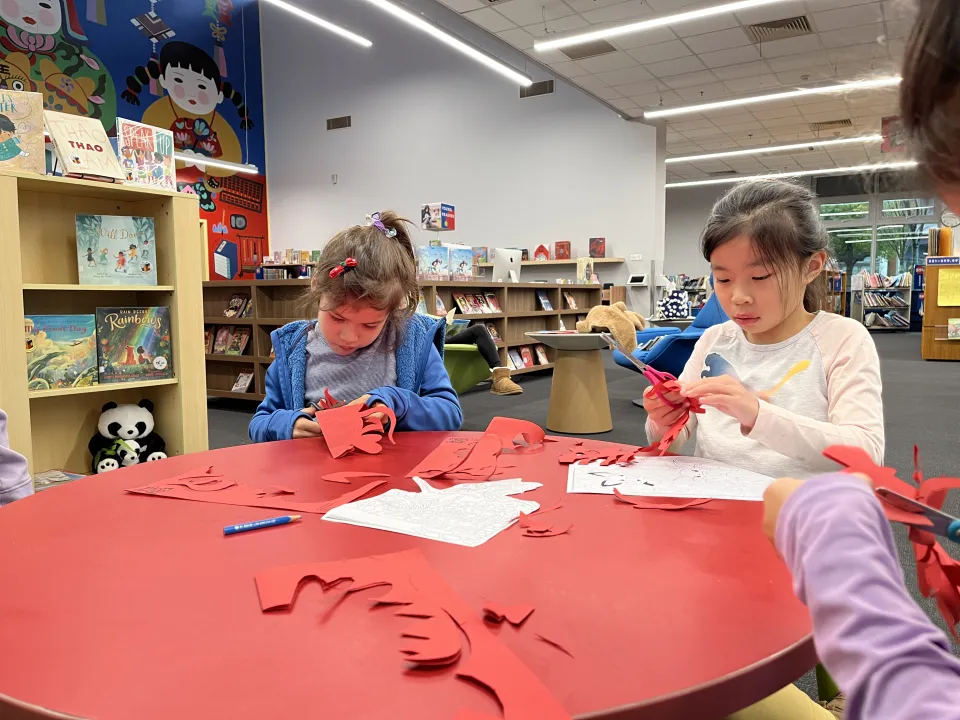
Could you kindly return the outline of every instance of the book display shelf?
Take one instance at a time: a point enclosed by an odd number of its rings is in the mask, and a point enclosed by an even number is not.
[[[0,245],[3,249],[0,278],[0,405],[7,414],[11,448],[26,456],[32,474],[51,469],[89,473],[90,457],[86,444],[96,431],[102,405],[109,401],[135,404],[145,398],[153,402],[157,432],[166,439],[166,452],[171,456],[207,450],[207,414],[203,396],[204,380],[201,318],[195,313],[201,302],[201,266],[198,234],[199,210],[196,196],[132,185],[124,185],[0,171]],[[25,343],[25,314],[93,314],[98,307],[167,306],[169,310],[173,363],[173,378],[28,391]],[[155,218],[157,285],[79,285],[78,276],[76,214],[129,215]]]
[[[264,397],[266,371],[273,361],[270,332],[286,323],[301,319],[313,319],[301,313],[298,306],[301,293],[310,283],[310,279],[211,281],[203,283],[204,324],[207,328],[251,326],[251,337],[242,355],[206,354],[207,396],[261,401]],[[576,318],[601,302],[602,286],[548,283],[437,282],[421,281],[421,290],[427,309],[435,309],[438,296],[448,310],[457,306],[453,293],[495,295],[502,312],[493,313],[457,313],[456,317],[493,324],[501,340],[497,344],[503,366],[508,366],[508,350],[535,344],[524,334],[531,331],[559,330],[561,319],[568,330],[575,329]],[[247,318],[226,317],[222,315],[236,294],[247,295],[252,308]],[[247,392],[234,392],[232,388],[241,372],[254,372],[254,381]],[[549,363],[512,371],[515,374],[553,369],[554,350],[546,348]],[[540,293],[545,293],[552,310],[542,310]],[[565,294],[569,294],[577,308],[571,308]]]
[[[851,294],[850,317],[862,323],[871,331],[905,331],[910,329],[910,320],[912,296],[912,272],[891,276],[876,274],[860,273],[851,278]]]
[[[924,360],[939,360],[960,361],[960,339],[956,338],[956,326],[960,325],[960,302],[956,290],[960,282],[960,258],[935,256],[928,257],[924,270],[924,310],[922,318],[921,355]],[[954,326],[953,333],[950,326]]]

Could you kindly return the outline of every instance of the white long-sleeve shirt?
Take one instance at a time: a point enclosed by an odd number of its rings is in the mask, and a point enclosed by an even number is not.
[[[697,343],[679,379],[682,385],[704,378],[732,375],[755,393],[770,391],[800,362],[809,360],[809,366],[794,375],[768,401],[760,400],[758,417],[754,428],[744,434],[737,420],[710,407],[704,414],[694,415],[672,449],[680,448],[697,428],[695,455],[714,459],[774,477],[790,476],[804,478],[816,473],[836,469],[836,465],[821,455],[829,445],[840,444],[862,447],[877,463],[882,463],[885,444],[879,361],[874,342],[864,325],[838,315],[820,312],[801,332],[785,341],[768,346],[749,343],[741,329],[731,321],[708,329]],[[658,441],[666,430],[647,419],[646,430],[650,443]]]

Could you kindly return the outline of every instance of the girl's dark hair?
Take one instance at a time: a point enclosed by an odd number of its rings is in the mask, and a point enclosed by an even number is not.
[[[132,76],[128,76],[126,80],[127,87],[120,96],[129,103],[136,106],[140,105],[139,95],[144,85],[148,85],[151,79],[159,79],[170,66],[192,70],[213,81],[218,92],[222,92],[225,98],[231,100],[237,108],[241,120],[240,129],[253,128],[253,122],[249,117],[241,94],[227,81],[223,80],[217,65],[209,55],[197,46],[182,41],[173,41],[165,44],[160,52],[158,60],[151,59],[146,66],[137,67]]]
[[[777,273],[778,282],[783,282],[784,276],[804,271],[806,261],[817,252],[828,250],[828,236],[820,221],[815,196],[809,189],[786,182],[774,180],[739,182],[714,205],[701,237],[702,255],[708,262],[716,249],[737,237],[744,236],[751,238],[761,261]],[[822,309],[826,290],[826,276],[822,275],[805,286],[803,305],[808,312],[816,312]]]
[[[920,162],[920,171],[936,184],[952,184],[960,182],[960,146],[956,143],[960,137],[960,3],[955,0],[921,0],[918,4],[918,15],[906,47],[900,89],[900,108],[903,125],[908,135],[915,158]]]
[[[16,125],[6,116],[0,113],[0,132],[16,132]]]
[[[360,300],[378,309],[388,309],[391,314],[390,320],[399,323],[413,315],[419,302],[419,289],[416,258],[408,227],[413,224],[389,210],[381,212],[380,219],[385,228],[396,232],[395,237],[389,237],[375,225],[351,227],[340,232],[327,243],[316,266],[313,281],[302,297],[304,311],[314,314],[318,309],[332,310],[349,301]],[[358,262],[356,266],[334,278],[329,273],[348,258],[353,258]]]

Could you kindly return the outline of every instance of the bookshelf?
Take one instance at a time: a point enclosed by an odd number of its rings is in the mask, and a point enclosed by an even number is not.
[[[202,321],[195,311],[201,300],[201,274],[198,205],[196,196],[150,188],[0,171],[0,246],[5,250],[0,270],[0,405],[7,413],[11,448],[27,457],[31,474],[51,469],[90,473],[87,443],[94,433],[103,403],[135,403],[144,398],[153,400],[157,432],[165,438],[169,456],[207,450],[207,415],[203,397]],[[165,305],[170,308],[174,378],[28,392],[27,387],[27,358],[24,346],[24,314],[93,314],[98,306]],[[152,216],[155,220],[158,286],[82,286],[78,284],[75,217],[79,213]]]
[[[910,329],[910,315],[912,299],[912,273],[904,273],[890,277],[878,274],[871,275],[864,272],[853,276],[851,280],[851,301],[850,317],[862,323],[871,331],[905,331]]]
[[[847,307],[847,284],[846,273],[838,270],[825,270],[826,286],[825,301],[822,309],[827,312],[834,313],[840,315],[846,315]]]
[[[258,401],[264,399],[266,371],[272,362],[270,332],[286,323],[301,319],[310,319],[299,312],[298,303],[300,295],[310,283],[309,278],[308,279],[209,281],[203,283],[203,324],[218,326],[246,324],[252,326],[252,335],[244,354],[239,356],[205,355],[207,396]],[[433,311],[438,295],[448,310],[456,306],[452,293],[481,294],[494,292],[503,312],[466,314],[457,313],[457,317],[493,323],[502,340],[497,343],[502,365],[507,366],[507,352],[511,348],[535,344],[524,334],[530,331],[559,329],[562,317],[567,329],[575,329],[576,314],[585,315],[590,308],[601,303],[602,286],[548,283],[494,283],[477,280],[469,282],[421,281],[421,290],[428,309]],[[247,294],[252,304],[251,317],[239,319],[222,317],[233,294]],[[249,393],[236,393],[230,389],[243,369],[254,370],[254,383]],[[511,371],[515,374],[552,370],[555,350],[546,347],[549,364]],[[553,310],[545,311],[540,308],[538,292],[545,292]],[[563,299],[563,292],[569,292],[579,309],[569,309]]]
[[[941,288],[941,274],[945,272],[955,276],[960,272],[960,258],[928,257],[923,273],[924,281],[924,310],[922,318],[921,355],[924,360],[960,360],[960,340],[951,340],[948,335],[948,326],[949,320],[960,317],[960,306],[941,304],[940,292]],[[945,262],[950,264],[935,264]]]

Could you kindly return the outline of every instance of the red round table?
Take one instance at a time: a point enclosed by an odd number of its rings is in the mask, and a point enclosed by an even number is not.
[[[569,442],[547,443],[541,453],[516,455],[508,474],[545,485],[520,497],[552,504],[561,496],[573,528],[569,535],[529,539],[515,526],[475,549],[326,521],[309,514],[298,524],[224,537],[223,526],[280,515],[280,511],[127,494],[122,491],[209,464],[232,479],[263,488],[278,481],[297,490],[297,500],[330,499],[352,488],[321,481],[322,471],[367,470],[391,473],[388,487],[416,489],[405,476],[447,433],[398,433],[380,456],[358,455],[334,462],[320,439],[252,445],[175,458],[76,481],[0,509],[0,699],[0,717],[9,717],[5,704],[31,706],[97,720],[321,717],[451,720],[462,707],[501,716],[492,696],[455,677],[455,668],[428,672],[407,671],[397,646],[403,623],[389,612],[370,609],[370,600],[387,592],[383,587],[355,593],[338,603],[315,582],[304,583],[291,611],[261,613],[254,574],[277,565],[329,561],[419,548],[433,569],[478,612],[486,601],[536,606],[525,626],[492,629],[573,716],[595,718],[719,718],[795,680],[816,663],[807,611],[792,594],[789,575],[762,534],[760,503],[716,501],[684,512],[640,511],[602,495],[565,495],[567,468],[556,459]],[[534,630],[567,647],[573,658],[534,638]],[[377,478],[359,478],[353,489]]]

